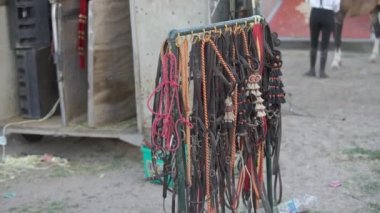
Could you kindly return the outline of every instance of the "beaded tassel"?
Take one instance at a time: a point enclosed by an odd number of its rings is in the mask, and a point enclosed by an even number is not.
[[[261,96],[262,94],[260,91],[260,87],[259,83],[261,79],[261,76],[258,74],[253,74],[249,76],[247,87],[247,92],[250,96],[251,95],[255,96],[256,100],[254,101],[255,105],[255,110],[257,114],[258,117],[261,118],[266,116],[265,110],[265,106],[263,104],[264,101]]]
[[[227,126],[227,128],[229,128],[233,127],[234,120],[234,110],[232,98],[229,96],[228,96],[225,101],[225,110],[224,121]]]
[[[279,51],[274,51],[274,56],[272,59],[272,68],[269,73],[268,95],[268,102],[272,104],[278,104],[285,103],[285,93],[283,89],[283,85],[284,86],[280,77],[282,76],[281,68],[282,66],[281,55]]]

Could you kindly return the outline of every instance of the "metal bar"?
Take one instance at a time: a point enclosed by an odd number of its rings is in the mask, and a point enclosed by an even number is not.
[[[60,105],[62,126],[67,126],[67,119],[65,107],[65,103],[63,79],[63,72],[62,74],[63,67],[63,63],[61,59],[62,55],[62,4],[55,1],[52,1],[52,6],[51,10],[52,16],[52,23],[53,39],[55,52],[54,56],[55,60],[58,85],[59,96],[60,100]]]
[[[140,59],[139,55],[141,50],[138,44],[137,21],[136,22],[137,16],[135,11],[136,5],[136,1],[138,0],[131,0],[129,1],[130,7],[129,5],[130,11],[130,19],[131,27],[133,58],[133,68],[134,74],[135,90],[136,104],[137,122],[138,132],[142,134],[143,132],[143,120],[144,114],[143,110],[145,106],[142,100],[143,99],[137,98],[139,97],[143,97],[143,93],[142,91],[143,89],[141,79],[142,79],[140,69]]]
[[[227,21],[223,22],[220,22],[208,25],[204,25],[190,28],[178,29],[173,30],[169,32],[169,36],[168,37],[169,41],[173,42],[179,34],[181,36],[188,35],[194,33],[198,33],[211,30],[225,28],[225,26],[230,26],[243,24],[248,23],[257,22],[255,21],[262,23],[266,20],[262,17],[264,16],[257,15],[255,15],[250,17],[232,20]]]

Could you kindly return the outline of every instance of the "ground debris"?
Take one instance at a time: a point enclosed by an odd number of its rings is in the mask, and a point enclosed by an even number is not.
[[[49,154],[42,155],[44,156],[38,155],[14,156],[6,156],[3,162],[0,163],[0,183],[8,180],[15,179],[19,175],[24,172],[31,170],[43,170],[48,169],[52,167],[60,167],[64,168],[69,169],[69,163],[67,159],[62,158],[53,156]]]

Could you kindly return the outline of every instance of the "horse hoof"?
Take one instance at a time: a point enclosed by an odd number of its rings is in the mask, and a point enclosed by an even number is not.
[[[332,70],[336,71],[337,69],[338,71],[339,65],[338,64],[334,64],[331,66]]]
[[[372,55],[369,59],[370,64],[371,63],[375,63],[376,61],[376,56]]]
[[[342,66],[342,62],[339,60],[334,59],[331,65],[332,70],[338,70],[339,67]]]

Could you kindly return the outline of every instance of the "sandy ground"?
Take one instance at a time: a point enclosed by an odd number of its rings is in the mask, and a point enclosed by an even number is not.
[[[367,54],[345,53],[344,67],[337,71],[327,70],[331,78],[322,80],[302,76],[308,67],[308,53],[304,51],[284,51],[284,73],[288,102],[283,108],[283,139],[281,157],[281,167],[284,185],[284,201],[310,194],[317,198],[310,211],[315,212],[380,212],[380,76],[379,61],[376,65],[367,63]],[[16,136],[11,138],[7,147],[7,154],[11,156],[40,155],[47,153],[67,159],[69,163],[69,168],[54,166],[48,169],[28,170],[18,174],[12,179],[0,183],[0,212],[26,213],[37,212],[86,212],[90,213],[103,212],[164,212],[160,186],[144,182],[140,150],[125,143],[113,140],[78,138],[56,138],[46,137],[43,141],[36,143],[28,143],[20,137]],[[329,187],[329,183],[335,180],[341,181],[342,186],[335,188]],[[169,209],[169,200],[165,209]]]

